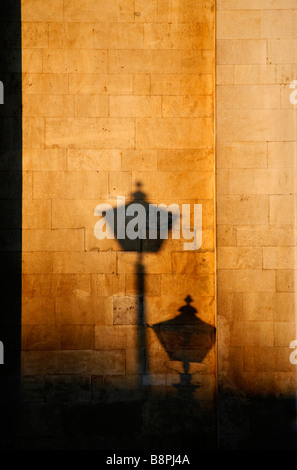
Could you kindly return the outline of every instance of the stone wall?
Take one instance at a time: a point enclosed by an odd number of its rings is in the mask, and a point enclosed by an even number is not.
[[[296,58],[296,2],[287,0],[257,2],[252,0],[218,0],[217,5],[217,237],[218,253],[218,328],[219,332],[218,361],[221,402],[221,439],[227,446],[254,445],[290,445],[295,424],[296,365],[290,364],[290,342],[296,339],[295,306],[295,246],[296,242],[295,215],[296,109],[289,99],[293,90],[288,86],[297,77]]]
[[[216,447],[218,434],[221,448],[295,448],[296,415],[296,366],[290,363],[290,342],[297,339],[295,317],[295,212],[296,106],[292,102],[290,84],[297,79],[296,57],[296,0],[216,0],[200,0],[22,0],[23,138],[23,224],[22,353],[23,412],[27,447],[138,448]],[[184,239],[153,244],[96,239],[93,228],[98,220],[93,211],[101,203],[117,206],[117,196],[125,196],[126,203],[187,204],[202,204],[203,218],[202,247],[196,251],[184,251]],[[218,352],[215,344],[208,345],[207,354],[195,362],[187,344],[193,325],[179,324],[179,314],[191,315],[195,311],[205,331],[217,326]],[[160,324],[174,331],[171,347],[150,326]],[[217,45],[215,50],[215,15]],[[216,338],[212,329],[211,342]],[[216,101],[214,124],[214,94]]]
[[[65,427],[67,407],[80,405],[91,415],[93,404],[126,402],[116,417],[134,421],[129,403],[146,396],[143,416],[150,415],[152,420],[145,423],[146,433],[171,433],[175,426],[152,400],[172,400],[168,413],[184,407],[177,406],[180,390],[177,385],[182,379],[182,362],[164,349],[154,331],[146,326],[174,319],[182,306],[191,304],[197,311],[199,319],[215,327],[214,199],[214,32],[215,6],[213,0],[22,0],[23,71],[23,262],[22,325],[22,374],[24,398],[39,423],[28,432],[29,438],[41,427],[43,436],[54,435],[48,424],[39,421],[43,409],[56,416],[59,430]],[[188,252],[183,250],[183,240],[166,240],[160,249],[132,246],[123,248],[116,240],[97,240],[94,234],[96,206],[101,203],[117,204],[117,196],[160,204],[192,204],[203,204],[203,242],[200,250]],[[178,432],[186,436],[188,427],[201,435],[215,436],[215,347],[214,343],[205,358],[202,369],[190,360],[191,388],[188,416],[195,416],[195,405],[200,416],[190,425],[185,417],[177,415]],[[115,445],[115,438],[107,442],[108,428],[106,424],[96,433],[103,435],[93,446]],[[187,304],[184,300],[189,294],[193,300]],[[175,345],[180,343],[181,330]]]

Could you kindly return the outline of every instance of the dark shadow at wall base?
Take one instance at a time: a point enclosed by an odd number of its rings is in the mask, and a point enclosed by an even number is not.
[[[90,383],[80,386],[68,382],[66,387],[53,382],[44,383],[34,380],[28,382],[22,395],[22,404],[19,410],[19,426],[17,435],[9,420],[9,409],[1,409],[4,422],[0,442],[1,450],[88,450],[120,452],[124,451],[137,452],[182,453],[191,452],[196,454],[202,450],[297,450],[296,429],[296,405],[294,397],[284,397],[280,398],[255,396],[245,398],[233,395],[220,396],[219,417],[219,428],[217,424],[217,412],[212,401],[199,401],[190,391],[181,393],[173,387],[165,387],[159,386],[143,390],[110,386],[95,388],[90,387]]]
[[[22,243],[21,239],[22,217],[22,84],[21,75],[22,71],[21,56],[21,0],[10,0],[0,2],[0,80],[3,85],[4,91],[3,95],[4,103],[0,105],[0,340],[3,344],[4,350],[4,364],[0,363],[0,411],[1,433],[5,439],[18,434],[19,401],[21,350],[21,255]],[[17,444],[12,440],[11,444],[12,448]]]
[[[255,396],[243,397],[226,395],[222,392],[219,396],[219,448],[222,450],[297,450],[297,426],[296,401],[294,397]]]
[[[169,397],[166,393],[150,392],[142,399],[128,401],[132,391],[122,391],[123,401],[109,403],[104,400],[99,402],[79,403],[49,401],[45,404],[36,400],[23,403],[21,413],[21,423],[19,436],[13,438],[7,434],[2,443],[2,449],[13,447],[22,450],[110,450],[121,451],[125,450],[136,451],[169,451],[180,452],[212,449],[216,449],[217,443],[215,415],[214,411],[193,400],[186,402],[178,396]],[[120,392],[109,388],[107,392],[109,396]]]

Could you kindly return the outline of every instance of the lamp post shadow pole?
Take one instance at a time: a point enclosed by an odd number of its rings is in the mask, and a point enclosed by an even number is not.
[[[136,266],[137,280],[137,296],[138,316],[137,320],[138,324],[138,359],[137,357],[138,363],[137,371],[138,373],[138,385],[140,389],[145,385],[150,385],[149,380],[148,354],[147,351],[146,324],[145,297],[145,268],[143,264],[143,252],[140,250],[138,253],[138,258]]]

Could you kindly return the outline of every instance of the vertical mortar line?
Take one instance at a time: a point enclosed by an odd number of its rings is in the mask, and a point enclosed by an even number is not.
[[[259,21],[258,26],[258,36],[260,40],[261,38],[261,10],[259,10],[258,13],[258,17]]]
[[[72,117],[77,118],[77,98],[76,100],[77,96],[75,95],[70,95],[73,97],[74,109],[74,116]],[[68,77],[68,95],[69,93],[69,74],[67,75]]]
[[[52,203],[52,199],[51,197],[50,202],[51,217],[51,230],[53,230],[53,212]]]
[[[49,38],[50,32],[49,22],[48,24],[47,22],[47,48],[49,48],[50,40],[50,36]]]
[[[217,200],[217,195],[216,186],[217,182],[216,173],[217,169],[216,136],[217,103],[216,86],[216,72],[217,52],[216,48],[217,26],[217,15],[216,2],[214,2],[214,32],[213,30],[214,38],[214,63],[213,78],[214,76],[213,85],[213,148],[213,170],[215,179],[214,190],[214,262],[214,275],[215,293],[214,291],[215,299],[215,317],[214,321],[216,330],[215,347],[215,356],[216,360],[215,371],[215,409],[217,432],[217,448],[220,449],[220,425],[219,418],[220,420],[219,407],[219,391],[218,376],[219,372],[218,357],[218,306],[217,304],[218,300],[217,271],[217,210],[216,206]]]
[[[297,338],[297,307],[296,302],[297,298],[296,291],[296,280],[297,282],[296,270],[297,250],[295,241],[294,243],[295,247],[294,252],[295,263],[294,264],[294,279],[295,293],[294,297],[295,297],[294,301],[295,321],[295,338]],[[297,135],[297,131],[296,127],[297,123],[296,104],[293,109],[294,109],[294,127],[295,133],[294,138],[295,136],[294,145],[294,168],[297,168],[296,151]],[[293,228],[293,234],[296,230],[296,197],[297,189],[296,178],[294,178],[294,184],[293,197],[294,201],[293,205],[294,215],[293,219],[294,223]],[[296,430],[297,407],[297,390],[295,393],[295,428]],[[294,374],[297,375],[297,372]]]
[[[111,198],[110,183],[110,171],[108,171],[108,198]]]

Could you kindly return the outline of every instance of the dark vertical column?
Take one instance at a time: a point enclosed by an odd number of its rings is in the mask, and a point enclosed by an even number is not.
[[[145,269],[142,263],[142,253],[140,250],[138,262],[136,267],[137,277],[138,303],[138,366],[138,384],[141,389],[144,384],[144,376],[148,379],[149,372],[148,365],[147,351],[146,336],[146,323],[145,300]]]
[[[22,85],[21,74],[22,70],[21,59],[22,55],[21,42],[21,0],[1,0],[0,5],[0,80],[3,84],[4,90],[4,103],[0,105],[0,339],[4,346],[4,364],[0,364],[0,449],[12,449],[18,447],[19,394],[21,355],[21,252],[22,246],[21,239],[22,217]]]

